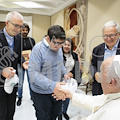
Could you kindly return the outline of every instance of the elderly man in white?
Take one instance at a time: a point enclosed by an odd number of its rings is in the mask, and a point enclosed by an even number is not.
[[[98,79],[102,86],[103,91],[103,95],[93,96],[84,95],[76,93],[73,93],[69,91],[64,89],[59,90],[65,94],[67,98],[71,98],[72,100],[72,104],[77,106],[86,108],[87,109],[92,110],[92,114],[85,118],[81,120],[120,120],[120,55],[116,55],[109,58],[104,61],[103,62],[101,66],[101,71],[99,79]]]

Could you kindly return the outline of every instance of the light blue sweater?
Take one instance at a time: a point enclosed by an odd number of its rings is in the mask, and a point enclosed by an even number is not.
[[[42,94],[48,94],[53,93],[53,91],[57,82],[59,82],[61,80],[62,74],[63,76],[68,73],[67,72],[63,64],[63,55],[61,47],[57,52],[56,52],[50,49],[49,46],[46,45],[43,40],[42,41],[36,44],[32,50],[30,57],[29,64],[28,73],[30,78],[30,82],[31,88],[34,92]]]

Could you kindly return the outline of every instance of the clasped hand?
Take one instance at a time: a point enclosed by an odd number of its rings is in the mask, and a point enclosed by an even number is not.
[[[72,99],[73,94],[74,93],[70,91],[65,89],[62,89],[60,85],[65,85],[65,83],[59,82],[56,84],[56,86],[53,92],[55,93],[51,95],[57,100],[66,100],[64,99],[68,98]]]
[[[61,87],[61,85],[65,85],[67,83],[57,82],[55,88],[53,92],[55,93],[51,95],[55,98],[57,99],[55,100],[65,100],[66,98],[65,94],[64,93],[60,91]]]
[[[61,85],[65,85],[67,83],[58,82],[57,81],[55,88],[53,92],[55,93],[51,95],[55,98],[57,99],[55,100],[65,100],[66,98],[70,98],[69,94],[70,96],[71,94],[72,93],[68,90],[65,90],[61,88]],[[69,79],[71,78],[67,75],[64,76],[66,82],[67,82],[68,78]]]
[[[52,96],[57,100],[66,100],[64,99],[68,98],[72,99],[73,94],[74,93],[70,91],[65,89],[59,89],[59,94],[55,94],[55,92]]]

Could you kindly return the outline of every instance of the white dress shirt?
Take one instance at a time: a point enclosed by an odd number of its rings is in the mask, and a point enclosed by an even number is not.
[[[67,69],[67,73],[69,73],[73,68],[75,64],[75,62],[73,58],[72,54],[64,54],[65,58],[66,56],[65,68]]]

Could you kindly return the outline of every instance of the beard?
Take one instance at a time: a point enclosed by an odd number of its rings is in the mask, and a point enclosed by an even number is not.
[[[28,34],[27,33],[23,33],[22,35],[23,37],[27,37]]]

